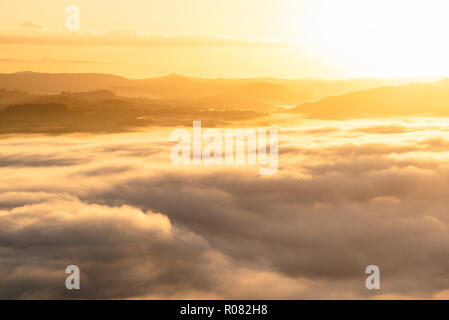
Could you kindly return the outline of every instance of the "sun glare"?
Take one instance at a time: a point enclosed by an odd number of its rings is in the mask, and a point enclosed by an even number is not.
[[[449,27],[447,16],[449,9],[449,2],[443,0],[419,1],[389,1],[383,0],[370,2],[353,0],[335,1],[322,0],[311,2],[307,18],[307,29],[304,33],[304,41],[322,49],[346,71],[348,76],[408,77],[409,76],[443,76],[449,74],[449,62],[447,58],[449,51],[449,43],[441,36]]]

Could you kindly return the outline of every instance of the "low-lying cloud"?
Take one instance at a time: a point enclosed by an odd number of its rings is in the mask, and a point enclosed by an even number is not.
[[[9,137],[1,140],[0,171],[0,297],[5,298],[310,298],[445,298],[449,287],[449,221],[447,213],[449,194],[449,172],[445,147],[449,141],[445,118],[423,120],[410,118],[398,125],[397,119],[385,120],[381,125],[360,121],[304,122],[301,127],[280,128],[279,172],[269,177],[258,176],[257,167],[239,166],[172,166],[169,157],[168,131],[153,128],[150,132],[92,136],[30,137]],[[81,269],[81,291],[65,290],[65,266],[76,263]],[[381,272],[381,290],[373,292],[365,288],[365,267],[371,264],[379,265]],[[324,132],[319,128],[334,128]],[[417,126],[427,121],[428,126]],[[10,160],[17,159],[18,166]]]

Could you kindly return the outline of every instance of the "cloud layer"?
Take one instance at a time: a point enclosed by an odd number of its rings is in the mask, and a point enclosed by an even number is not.
[[[449,194],[449,169],[447,165],[449,137],[446,118],[328,121],[302,120],[301,126],[282,126],[280,132],[279,174],[269,177],[259,177],[257,167],[193,166],[174,167],[169,160],[169,130],[156,128],[148,132],[92,136],[28,137],[13,136],[1,139],[0,170],[0,298],[292,298],[445,298],[449,288],[449,220],[447,214]],[[81,269],[81,289],[78,293],[64,289],[65,266],[76,263]],[[365,289],[365,266],[377,264],[381,270],[381,290],[375,292]]]

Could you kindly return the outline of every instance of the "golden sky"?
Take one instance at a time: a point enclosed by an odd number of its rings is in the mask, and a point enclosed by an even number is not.
[[[174,73],[205,77],[250,77],[271,76],[291,78],[317,77],[321,78],[443,76],[449,75],[448,46],[446,39],[449,21],[446,17],[449,7],[449,2],[442,0],[391,1],[343,0],[339,1],[323,0],[167,0],[163,1],[129,0],[125,1],[85,0],[19,0],[0,3],[0,72],[12,72],[23,70],[58,72],[107,72],[132,77],[155,76]],[[81,27],[79,31],[65,30],[66,7],[71,4],[78,5],[81,11]]]
[[[449,80],[410,84],[410,79],[359,79],[348,81],[293,81],[272,79],[218,80],[188,80],[179,77],[134,81],[109,76],[20,74],[0,77],[3,88],[0,92],[0,299],[125,299],[136,298],[167,299],[390,299],[447,299],[449,295],[449,217],[447,211],[449,204]],[[449,45],[447,40],[449,0],[60,0],[4,0],[0,2],[0,74],[20,71],[53,72],[96,72],[122,75],[131,78],[155,77],[174,73],[199,77],[355,78],[362,77],[449,77]],[[278,128],[279,140],[275,147],[270,138],[269,150],[280,150],[276,174],[260,177],[260,164],[174,165],[170,156],[174,142],[169,140],[173,129],[190,125],[201,119],[204,129]],[[66,266],[80,265],[83,290],[77,295],[63,287]],[[365,267],[374,263],[381,268],[381,290],[365,290]],[[80,6],[81,28],[73,32],[65,28],[67,5]]]

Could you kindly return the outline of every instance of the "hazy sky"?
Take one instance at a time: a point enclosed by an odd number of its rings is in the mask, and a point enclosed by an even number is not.
[[[444,75],[449,73],[447,58],[449,50],[445,36],[449,26],[446,16],[449,4],[443,0],[390,1],[324,0],[171,0],[159,1],[129,0],[125,1],[49,0],[34,1],[18,0],[0,3],[0,72],[11,72],[26,69],[41,71],[92,71],[117,73],[132,77],[153,76],[176,72],[190,75],[214,77],[274,76],[285,77],[326,77],[330,78],[366,76],[389,77]],[[74,32],[65,29],[66,7],[71,4],[79,5],[81,12],[81,30]],[[233,43],[218,41],[217,37],[262,42],[275,42],[275,44]],[[187,37],[183,41],[175,40],[161,44],[159,40],[163,36],[173,37],[180,36]],[[200,43],[192,41],[192,37],[208,37]],[[96,39],[87,41],[79,39],[94,36]],[[109,37],[108,43],[101,42],[105,37]],[[149,45],[148,36],[153,36]]]
[[[64,28],[65,12],[66,5],[77,4],[82,10],[82,30],[89,31],[106,32],[117,29],[127,29],[149,34],[182,35],[205,35],[234,37],[246,39],[273,40],[290,40],[298,38],[304,30],[304,25],[297,21],[303,21],[310,6],[306,1],[294,0],[243,0],[173,0],[159,1],[149,0],[112,1],[100,0],[93,1],[83,0],[68,0],[64,1],[52,0],[35,1],[19,0],[9,4],[1,3],[0,8],[2,13],[1,21],[6,26],[15,26],[20,22],[32,19],[50,28]]]

